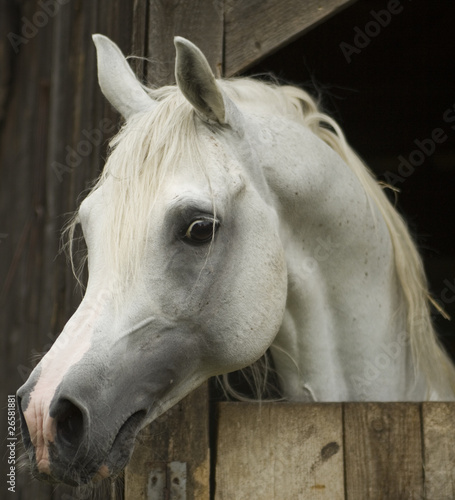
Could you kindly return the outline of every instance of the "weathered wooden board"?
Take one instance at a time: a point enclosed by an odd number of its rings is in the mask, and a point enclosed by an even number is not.
[[[340,10],[355,2],[354,0],[225,0],[225,49],[224,72],[225,76],[231,76],[244,70],[264,57],[317,25]]]
[[[219,76],[221,72],[223,52],[223,0],[208,1],[204,0],[193,0],[189,2],[181,2],[177,0],[150,0],[150,4],[148,39],[148,50],[147,55],[150,61],[147,74],[149,81],[155,85],[159,86],[175,82],[174,73],[175,50],[173,42],[174,36],[183,36],[193,42],[203,51],[215,73]]]
[[[215,499],[253,499],[280,500],[284,499],[343,498],[347,500],[408,499],[454,500],[455,493],[455,403],[363,403],[323,404],[266,404],[220,403],[216,457]],[[331,459],[326,463],[322,460],[325,455]],[[339,443],[339,451],[334,453],[337,448],[334,443]]]
[[[344,439],[346,489],[348,500],[379,500],[386,499],[415,500],[423,498],[423,476],[420,405],[410,403],[389,403],[385,404],[367,403],[344,403]]]
[[[11,76],[13,68],[14,50],[11,45],[9,36],[13,32],[16,25],[16,10],[12,2],[2,2],[0,5],[0,128],[5,115],[8,98],[12,90],[11,85]]]
[[[130,500],[175,500],[179,499],[202,500],[209,498],[209,457],[208,401],[206,388],[203,386],[172,408],[143,431],[140,436],[130,463],[125,473],[125,499]]]
[[[231,403],[220,403],[219,408],[219,419],[216,467],[216,482],[215,499],[220,500],[243,500],[324,499],[331,500],[344,499],[342,408],[340,404],[315,404],[265,403],[261,404]]]
[[[423,431],[425,475],[425,498],[441,500],[450,500],[455,498],[455,403],[430,403],[422,403],[422,415]]]

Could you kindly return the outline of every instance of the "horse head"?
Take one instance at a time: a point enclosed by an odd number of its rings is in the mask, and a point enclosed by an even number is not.
[[[249,149],[248,131],[241,112],[218,83],[201,51],[186,39],[176,37],[176,86],[151,92],[139,83],[118,47],[105,36],[95,35],[100,89],[127,121],[112,146],[112,151],[98,183],[82,203],[73,222],[80,225],[88,248],[88,284],[83,300],[48,353],[43,358],[18,392],[23,438],[37,478],[79,484],[117,474],[128,462],[137,432],[210,377],[252,364],[270,346],[282,322],[287,288],[286,265],[279,235],[279,218],[264,194],[267,188],[261,172],[254,166],[254,153]]]

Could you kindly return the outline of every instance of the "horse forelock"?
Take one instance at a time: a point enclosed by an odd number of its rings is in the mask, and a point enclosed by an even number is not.
[[[171,179],[176,168],[204,168],[202,159],[204,146],[197,138],[195,115],[190,105],[179,92],[166,87],[160,95],[154,92],[158,105],[151,111],[135,115],[125,123],[109,144],[110,151],[104,169],[88,194],[87,199],[103,190],[108,192],[103,215],[105,222],[103,227],[102,250],[107,268],[111,269],[118,282],[134,281],[138,274],[149,229],[150,214],[156,204],[159,192],[165,182]],[[73,249],[76,241],[77,227],[80,221],[78,209],[73,215],[65,228],[63,235],[64,246],[77,280],[81,283],[82,268],[86,259],[86,252],[77,258],[83,265],[77,265]],[[119,294],[120,288],[112,287]]]

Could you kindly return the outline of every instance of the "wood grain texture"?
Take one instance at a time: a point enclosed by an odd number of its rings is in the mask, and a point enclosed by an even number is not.
[[[183,485],[173,477],[173,472],[184,467],[186,472],[185,500],[200,500],[209,499],[209,471],[208,404],[207,385],[205,384],[185,399],[169,410],[141,433],[130,463],[125,472],[125,500],[141,500],[176,499],[181,497],[170,493]]]
[[[348,500],[383,500],[387,499],[414,500],[422,498],[423,492],[423,476],[420,405],[411,403],[349,403],[344,405],[344,433],[346,488]]]
[[[354,0],[225,0],[225,49],[224,74],[228,77],[243,71],[267,55],[300,36],[340,10],[355,2]]]
[[[223,50],[223,0],[194,0],[190,2],[182,2],[178,0],[149,0],[148,56],[150,61],[147,74],[149,82],[159,86],[175,82],[174,74],[175,52],[173,41],[174,36],[182,36],[193,42],[202,50],[213,70],[218,77],[221,73]]]
[[[11,81],[15,55],[15,50],[11,43],[10,38],[15,31],[17,26],[19,9],[12,1],[4,1],[0,3],[0,128],[6,113],[6,109],[11,90]]]
[[[451,500],[455,498],[455,403],[430,403],[422,403],[423,438],[424,443],[425,485],[425,498],[437,500]]]
[[[276,403],[265,404],[221,403],[219,407],[219,421],[217,451],[216,485],[215,498],[219,500],[243,500],[324,499],[331,500],[344,499],[343,468],[342,423],[341,404],[313,404],[315,405]]]

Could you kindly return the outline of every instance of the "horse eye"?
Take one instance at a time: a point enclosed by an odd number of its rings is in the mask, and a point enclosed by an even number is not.
[[[197,220],[191,223],[187,230],[185,234],[185,240],[191,243],[196,244],[202,244],[210,242],[212,239],[219,226],[219,222],[215,220],[207,219],[203,219],[201,220]]]

